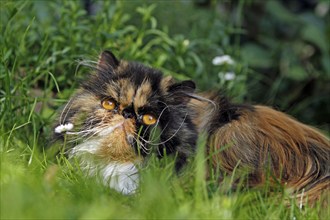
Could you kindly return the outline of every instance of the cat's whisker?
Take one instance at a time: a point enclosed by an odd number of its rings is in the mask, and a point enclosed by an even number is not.
[[[161,101],[158,102],[163,103],[166,105],[161,112],[159,116],[155,125],[151,131],[150,133],[152,136],[154,132],[155,132],[160,121],[160,119],[162,116],[165,110],[169,108],[167,104]]]
[[[205,101],[211,103],[213,105],[214,109],[217,109],[218,107],[218,105],[213,101],[207,98],[200,96],[196,94],[188,94],[189,97],[194,98],[200,101]]]
[[[148,149],[141,141],[134,137],[133,137],[135,140],[139,148],[143,150],[144,153],[149,154],[151,153],[151,148]]]
[[[160,101],[160,102],[165,104],[166,106],[162,111],[160,114],[160,116],[158,118],[156,125],[152,131],[155,129],[155,131],[160,121],[160,119],[162,116],[164,112],[168,107],[169,109],[169,106],[165,103]],[[156,139],[156,140],[160,138],[162,134],[165,130],[168,125],[168,123],[167,123],[162,130],[159,135]]]
[[[98,129],[100,128],[107,127],[105,126],[104,126],[102,122],[100,122],[98,123],[93,125],[92,123],[89,127],[88,127],[83,130],[78,131],[74,132],[75,131],[69,132],[67,132],[67,134],[80,135],[78,134],[85,133],[89,133],[93,132]]]
[[[151,127],[149,126],[148,126],[143,133],[142,137],[143,136],[145,136],[145,135],[149,129]],[[151,129],[151,131],[152,131],[152,130]],[[151,133],[151,132],[150,131],[150,133]]]
[[[78,135],[86,133],[89,133],[94,130],[94,128],[92,129],[85,130],[79,131],[67,131],[66,134],[69,135]]]
[[[87,119],[87,123],[85,123],[86,125],[91,127],[96,125],[93,123],[98,120],[99,120],[99,119],[95,117],[90,117],[92,118]],[[102,119],[100,123],[99,121],[97,124],[101,124],[102,123]]]
[[[149,143],[147,144],[153,145],[157,145],[164,144],[170,140],[176,135],[183,125],[186,118],[188,114],[189,113],[186,113],[184,118],[178,129],[173,133],[175,134],[173,134],[166,140],[159,143]]]
[[[139,148],[143,150],[143,152],[147,153],[145,154],[150,154],[151,149],[149,149],[141,142],[144,141],[145,143],[145,139],[144,139],[140,136],[137,135],[139,134],[133,133],[134,135],[132,136],[133,138],[136,142]],[[138,139],[142,139],[142,141],[140,140]],[[133,136],[135,135],[138,137]]]
[[[137,137],[143,141],[147,143],[150,141],[148,141],[141,136],[137,133],[134,132],[134,136],[135,134],[136,136]]]
[[[207,111],[209,115],[211,115],[215,113],[215,112],[219,110],[219,105],[215,103],[215,102],[207,98],[199,96],[200,95],[195,94],[192,94],[188,95],[192,98],[193,98],[201,102],[208,102],[212,105],[208,105],[208,107],[204,110]],[[198,104],[194,104],[190,103],[190,105],[194,106],[195,108],[197,107],[198,109],[199,105]]]
[[[135,133],[136,136],[143,141],[148,144],[149,144],[153,143],[149,140],[149,141],[145,139],[141,136],[139,134]]]
[[[98,62],[90,60],[86,60],[86,59],[84,60],[77,60],[78,63],[77,68],[78,68],[83,65],[83,66],[90,67],[94,69],[97,65]]]
[[[66,118],[68,113],[70,110],[73,103],[72,102],[73,98],[71,98],[64,107],[59,118],[59,122],[60,124],[64,124]],[[65,111],[66,113],[64,117],[64,118],[63,120],[63,115]],[[68,110],[67,107],[69,106],[70,106]]]
[[[77,137],[77,138],[70,141],[70,143],[79,141],[79,140],[83,139],[83,142],[86,142],[87,141],[96,135],[104,129],[100,129],[102,130],[97,130],[93,132],[89,132],[81,136]]]
[[[102,122],[98,123],[97,123],[94,128],[87,129],[79,131],[73,132],[67,132],[68,135],[73,135],[80,136],[75,139],[74,139],[69,142],[74,142],[87,137],[86,140],[85,138],[84,142],[88,140],[92,137],[94,136],[103,130],[103,129],[109,127],[107,126],[102,125]]]
[[[91,134],[89,137],[87,137],[85,141],[89,140],[90,139],[99,133],[103,131],[104,131],[104,129],[108,128],[106,127],[101,129],[100,129]]]
[[[161,131],[157,138],[154,140],[158,140],[161,136],[163,133],[164,132],[165,132],[167,127],[169,123],[167,123]],[[188,114],[186,111],[186,114],[183,120],[182,124],[180,124],[180,126],[176,132],[178,132],[178,131],[182,126]],[[159,143],[148,141],[146,141],[150,144],[157,145],[159,145]]]
[[[168,104],[162,101],[158,101],[158,103],[161,103],[165,105],[165,108],[164,107],[161,113],[162,114],[165,109],[168,109],[170,110],[168,111],[171,111],[168,105]]]
[[[69,143],[77,142],[81,140],[84,140],[81,142],[84,142],[88,140],[89,138],[90,140],[90,137],[86,137],[91,134],[89,132],[88,134],[81,136],[76,137],[76,138],[69,141]],[[94,135],[92,134],[90,135],[92,136]]]
[[[154,140],[158,140],[161,136],[166,130],[167,127],[169,123],[167,123],[164,127],[159,134]]]
[[[162,151],[161,153],[160,151],[160,147],[157,147],[157,151],[158,155],[163,155]],[[166,149],[165,146],[164,149]]]
[[[167,140],[157,143],[155,142],[149,141],[145,139],[140,136],[138,137],[142,140],[148,144],[152,145],[153,146],[157,146],[162,145],[171,140],[177,133],[181,128],[183,125],[186,118],[188,114],[187,112],[182,122],[179,127],[175,132],[174,134],[170,136]],[[168,124],[166,124],[166,125],[160,134],[158,138],[160,137],[165,130]],[[138,135],[137,133],[136,135]]]
[[[106,130],[104,129],[108,129],[115,126],[111,125],[111,126],[104,123],[103,124],[103,120],[107,117],[103,117],[101,122],[97,124],[99,124],[102,126],[97,126],[93,129],[95,130],[93,133],[91,132],[90,136],[86,138],[85,142],[86,141],[90,139],[96,135],[104,131]],[[88,134],[87,134],[83,136],[88,136]],[[120,119],[118,122],[120,123]]]

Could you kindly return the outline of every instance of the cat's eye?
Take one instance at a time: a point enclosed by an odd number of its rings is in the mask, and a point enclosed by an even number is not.
[[[116,102],[112,99],[106,99],[102,101],[101,104],[103,108],[107,110],[111,110],[115,109],[116,105]]]
[[[142,116],[142,120],[145,125],[152,125],[156,123],[157,122],[157,118],[152,114],[145,114]]]

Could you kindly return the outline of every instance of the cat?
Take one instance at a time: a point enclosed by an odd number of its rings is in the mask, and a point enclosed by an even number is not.
[[[224,175],[231,175],[235,169],[248,169],[247,182],[248,187],[262,186],[268,180],[272,183],[278,182],[304,197],[306,201],[313,202],[319,199],[323,192],[329,189],[329,170],[330,148],[329,139],[315,129],[299,122],[287,115],[266,106],[235,104],[219,93],[213,92],[199,94],[195,92],[195,83],[190,80],[177,82],[170,76],[164,76],[160,71],[136,62],[131,62],[117,59],[111,51],[104,51],[100,55],[93,72],[68,102],[61,112],[55,130],[56,138],[65,140],[69,157],[78,159],[83,170],[90,175],[98,175],[106,185],[125,194],[131,194],[137,191],[139,183],[138,166],[142,164],[151,152],[155,152],[160,158],[166,155],[176,155],[175,167],[179,171],[195,153],[198,136],[203,133],[207,135],[206,151],[209,156],[209,166],[220,174],[219,183]],[[267,168],[274,179],[267,180]]]

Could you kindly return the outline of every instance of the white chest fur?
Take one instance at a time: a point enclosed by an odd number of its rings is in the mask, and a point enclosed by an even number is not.
[[[100,145],[100,142],[92,139],[84,142],[78,145],[72,149],[70,154],[71,158],[76,157],[79,161],[82,170],[90,176],[95,176],[99,177],[104,184],[115,190],[124,194],[133,194],[137,190],[139,183],[139,177],[138,170],[135,164],[131,162],[127,162],[123,163],[119,162],[109,162],[106,164],[98,162],[95,158],[93,154],[97,151]]]
[[[112,188],[124,194],[131,194],[135,192],[138,186],[139,180],[138,170],[134,164],[132,163],[123,163],[111,162],[102,169],[100,174],[102,175],[103,180],[104,184],[107,184]]]

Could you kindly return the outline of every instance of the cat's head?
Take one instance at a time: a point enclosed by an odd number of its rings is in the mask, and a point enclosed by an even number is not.
[[[191,120],[187,104],[195,88],[195,84],[191,81],[176,82],[170,77],[164,77],[160,71],[145,66],[139,63],[119,60],[109,51],[104,51],[100,56],[94,72],[81,86],[77,92],[69,101],[60,114],[55,132],[61,137],[66,136],[67,142],[71,144],[74,152],[88,152],[110,161],[132,161],[148,154],[155,148],[161,156],[166,149],[167,153],[178,152],[182,157],[186,157],[194,148],[197,136],[196,132]]]

